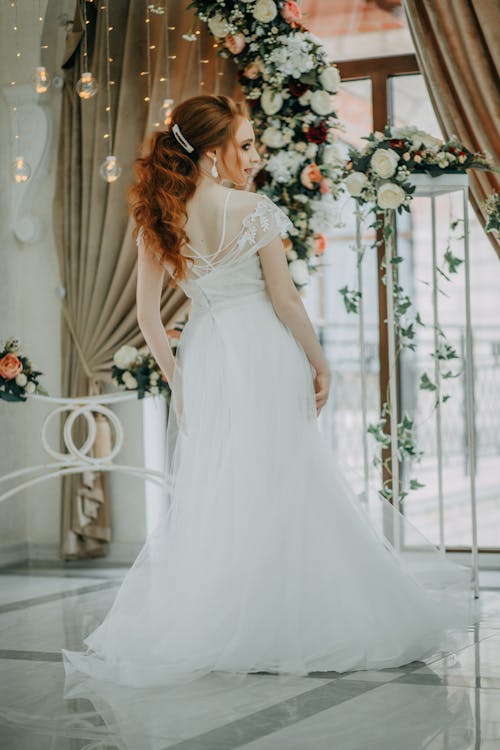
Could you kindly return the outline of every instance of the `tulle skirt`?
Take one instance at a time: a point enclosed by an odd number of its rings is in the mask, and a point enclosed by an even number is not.
[[[82,673],[95,678],[133,686],[166,685],[187,682],[213,671],[247,674],[259,671],[304,675],[316,671],[346,671],[396,667],[425,657],[440,649],[450,650],[463,644],[474,616],[471,568],[451,563],[386,500],[379,500],[377,524],[371,521],[347,482],[318,425],[314,399],[313,370],[301,346],[275,312],[266,291],[260,291],[229,304],[193,306],[176,351],[178,363],[168,421],[166,469],[168,485],[161,517],[125,578],[104,621],[85,640],[86,652],[62,650],[66,674]],[[411,529],[412,548],[403,543]]]

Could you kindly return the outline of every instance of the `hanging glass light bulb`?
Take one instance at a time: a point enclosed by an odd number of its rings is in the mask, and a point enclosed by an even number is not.
[[[163,100],[163,103],[160,109],[160,118],[161,122],[165,125],[169,125],[171,120],[171,116],[173,108],[174,102],[173,98],[167,98]]]
[[[35,73],[32,79],[34,84],[36,93],[41,94],[46,93],[50,85],[51,81],[46,69],[45,66],[39,66],[35,68]]]
[[[27,181],[31,175],[31,168],[28,162],[21,156],[17,156],[13,162],[11,170],[13,178],[16,183],[23,183]]]
[[[82,73],[82,74],[76,85],[76,91],[80,98],[86,100],[91,98],[97,93],[98,85],[96,80],[91,72],[87,71]]]
[[[108,155],[105,160],[101,165],[99,170],[101,178],[105,181],[109,183],[113,182],[119,178],[121,174],[122,170],[117,160],[116,156],[112,155]]]

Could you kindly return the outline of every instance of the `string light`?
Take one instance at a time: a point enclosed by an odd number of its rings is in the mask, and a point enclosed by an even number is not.
[[[20,149],[20,139],[18,113],[19,104],[17,91],[16,87],[17,81],[14,79],[9,82],[12,89],[12,104],[13,142],[14,160],[11,166],[11,173],[14,180],[17,184],[25,183],[31,177],[31,167],[24,157],[19,153]],[[15,55],[15,64],[22,56],[19,46],[19,26],[17,10],[17,4],[15,0],[11,0],[10,6],[13,10],[13,24]],[[14,76],[18,74],[14,71]]]
[[[111,86],[114,82],[111,79],[111,64],[112,60],[110,52],[110,33],[113,29],[109,20],[109,6],[110,0],[105,0],[104,5],[100,7],[104,10],[105,16],[106,40],[106,105],[105,110],[107,117],[107,131],[103,137],[107,142],[108,146],[108,154],[105,160],[100,166],[100,175],[103,180],[109,183],[113,182],[120,177],[122,170],[113,151],[112,113],[111,106]]]
[[[93,97],[97,93],[98,85],[96,80],[93,75],[88,69],[87,25],[91,22],[87,19],[86,8],[86,0],[82,0],[82,12],[84,24],[83,35],[83,43],[81,46],[81,67],[83,71],[81,76],[76,85],[76,91],[80,98],[84,100],[87,100]]]
[[[165,18],[164,28],[165,72],[164,76],[160,78],[160,82],[165,82],[165,91],[163,101],[159,113],[161,123],[166,126],[169,126],[171,122],[171,117],[174,105],[174,101],[170,94],[170,59],[175,59],[176,56],[170,56],[169,39],[169,30],[175,30],[175,26],[169,27],[168,10],[168,0],[165,0],[164,10]]]
[[[47,92],[51,82],[50,77],[48,74],[45,66],[40,65],[35,68],[35,72],[32,78],[36,93],[43,94]],[[48,45],[45,45],[43,41],[43,17],[41,7],[41,0],[38,0],[38,20],[41,24],[40,29],[40,58],[42,55],[42,50],[48,48]]]

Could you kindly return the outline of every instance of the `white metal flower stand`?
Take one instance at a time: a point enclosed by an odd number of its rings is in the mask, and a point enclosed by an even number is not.
[[[54,397],[37,394],[28,395],[25,407],[29,405],[30,399],[56,405],[46,416],[41,427],[41,441],[45,451],[54,461],[13,471],[0,477],[0,484],[15,481],[16,485],[0,494],[0,502],[25,489],[44,481],[61,476],[86,471],[121,471],[140,478],[151,480],[164,487],[168,484],[165,473],[144,467],[126,465],[113,462],[123,446],[124,430],[118,417],[110,407],[116,403],[138,399],[135,392],[118,392],[110,394],[101,394],[77,398]],[[89,454],[93,445],[97,430],[94,414],[103,414],[113,427],[114,433],[114,442],[108,455],[96,457]],[[57,415],[68,411],[63,430],[64,443],[68,452],[62,453],[49,444],[47,434],[49,423]],[[74,422],[80,414],[85,419],[88,429],[88,435],[82,446],[77,447],[74,442],[72,432]],[[23,481],[18,481],[33,474],[37,475]],[[152,397],[147,393],[145,398]]]
[[[437,346],[437,333],[439,324],[438,303],[436,208],[436,196],[459,191],[462,195],[462,206],[464,227],[465,317],[466,418],[469,453],[469,475],[472,540],[471,548],[475,598],[479,597],[479,558],[478,554],[475,433],[474,380],[470,285],[469,221],[468,204],[468,174],[445,173],[436,177],[425,174],[413,174],[409,179],[415,187],[414,197],[425,197],[431,200],[432,258],[433,269],[432,284],[434,342]],[[391,424],[391,457],[393,502],[399,509],[399,468],[397,438],[397,391],[395,366],[396,338],[392,275],[388,272],[386,286],[388,347],[390,364],[389,369],[389,390],[392,407],[390,416]],[[440,548],[443,554],[445,550],[444,533],[444,505],[441,400],[441,385],[438,361],[435,357],[436,419],[439,526]],[[361,238],[361,214],[358,208],[356,212],[356,243],[358,274],[358,289],[361,293],[358,322],[359,328],[361,391],[362,407],[366,410],[366,370],[364,354],[364,326],[361,265],[363,257]],[[363,425],[364,492],[367,497],[369,480],[368,463],[368,446],[365,419]],[[385,242],[385,267],[390,269],[391,253],[391,242]],[[397,547],[400,543],[399,525],[395,524],[394,540]]]

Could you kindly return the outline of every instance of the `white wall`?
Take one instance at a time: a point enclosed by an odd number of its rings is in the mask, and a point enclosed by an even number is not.
[[[52,205],[56,165],[56,148],[61,96],[60,91],[52,86],[37,105],[30,78],[39,60],[41,24],[38,20],[37,4],[17,2],[20,58],[16,58],[16,36],[13,30],[14,18],[9,2],[0,4],[0,201],[0,341],[14,335],[22,341],[23,350],[44,373],[42,383],[50,395],[60,395],[60,310],[56,288],[60,283],[57,258],[52,226]],[[11,497],[0,505],[0,565],[25,559],[28,555],[34,559],[57,560],[60,522],[60,480],[54,479],[34,486]],[[41,446],[40,427],[48,406],[37,402],[11,404],[0,400],[0,476],[29,465],[41,464],[49,460]],[[110,478],[112,526],[111,554],[107,561],[131,562],[145,537],[145,493],[142,481],[113,474]],[[75,6],[72,0],[41,2],[42,13],[46,18],[43,39],[49,46],[43,59],[51,75],[59,73],[58,65],[65,43],[65,28],[55,20],[66,11],[70,17]],[[124,448],[117,458],[118,463],[143,464],[142,408],[139,402],[120,404],[116,409],[123,422],[126,438]],[[15,185],[11,178],[10,165],[13,159],[12,93],[19,98],[19,146],[34,168],[32,179],[24,186]],[[41,222],[42,232],[31,244],[21,243],[14,234],[14,224],[27,215]],[[51,445],[59,447],[56,417],[50,427]],[[8,487],[0,483],[0,494]],[[18,83],[14,88],[9,84],[13,79]],[[37,154],[42,152],[43,156],[39,164]]]

